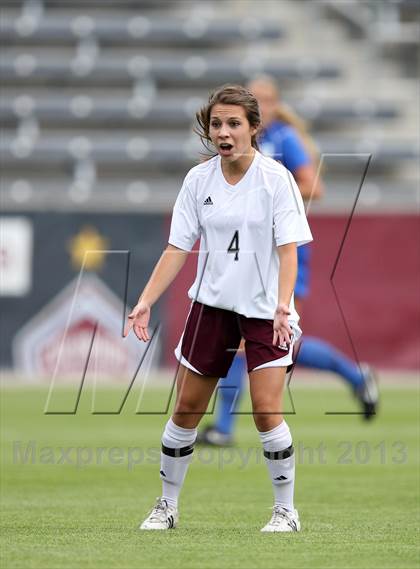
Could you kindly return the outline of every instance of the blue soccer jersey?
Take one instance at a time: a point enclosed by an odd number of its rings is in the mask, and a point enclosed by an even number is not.
[[[310,164],[311,160],[304,146],[295,129],[291,126],[280,121],[273,121],[268,127],[264,129],[259,138],[259,144],[262,154],[269,156],[279,161],[293,174],[300,167]],[[298,249],[298,274],[295,289],[295,293],[296,297],[305,297],[309,291],[309,284],[310,270],[309,266],[310,252],[310,245],[304,245]]]
[[[306,150],[295,129],[289,125],[279,121],[273,121],[261,134],[259,140],[260,149],[262,153],[282,162],[285,166],[293,175],[299,167],[307,165],[311,163],[311,159]]]

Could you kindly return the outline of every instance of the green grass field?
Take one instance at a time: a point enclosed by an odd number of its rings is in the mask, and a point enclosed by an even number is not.
[[[259,530],[269,519],[272,500],[271,487],[261,455],[259,441],[250,416],[240,416],[237,436],[238,446],[229,450],[197,449],[181,498],[180,527],[170,532],[139,532],[137,527],[160,493],[158,454],[160,436],[166,415],[135,415],[136,393],[130,395],[121,415],[91,415],[91,393],[83,393],[76,415],[43,415],[47,388],[4,388],[2,399],[2,567],[73,568],[149,568],[207,567],[230,568],[412,568],[419,566],[418,533],[418,392],[413,388],[383,388],[381,413],[370,425],[353,415],[325,415],[325,411],[356,410],[345,388],[312,388],[295,386],[292,393],[297,414],[286,417],[293,432],[297,463],[296,504],[300,513],[303,531],[298,534],[261,534]],[[148,394],[146,405],[151,411],[160,408],[166,395],[157,390]],[[108,389],[100,394],[98,405],[114,405],[118,391]],[[64,405],[71,395],[63,389],[58,396]],[[245,400],[243,410],[250,408]]]

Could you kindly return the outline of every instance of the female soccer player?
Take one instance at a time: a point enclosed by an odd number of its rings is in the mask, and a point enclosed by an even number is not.
[[[318,161],[318,153],[315,145],[308,133],[304,121],[282,102],[276,82],[269,76],[259,76],[246,86],[257,98],[261,114],[262,128],[259,134],[258,141],[262,153],[282,162],[295,178],[304,201],[320,198],[324,192],[315,165]],[[363,416],[367,421],[375,416],[378,401],[378,392],[374,376],[367,364],[359,365],[330,344],[319,338],[305,336],[298,353],[297,364],[309,368],[329,371],[335,373],[349,385],[360,404]],[[227,377],[219,382],[219,391],[216,410],[216,420],[214,425],[208,425],[198,436],[198,442],[219,446],[232,444],[236,416],[235,411],[238,407],[243,386],[243,377],[245,373],[245,363],[242,354],[237,354]],[[298,248],[298,274],[294,294],[295,307],[302,316],[302,305],[309,293],[310,263],[310,245]]]
[[[178,498],[192,456],[199,423],[220,377],[226,376],[242,337],[244,337],[254,420],[260,436],[274,492],[274,507],[271,519],[261,532],[283,532],[300,531],[300,521],[293,502],[294,486],[294,451],[290,431],[281,413],[286,367],[291,364],[294,341],[300,336],[299,317],[294,307],[293,294],[297,271],[297,247],[312,240],[299,190],[291,174],[282,165],[258,152],[257,135],[261,123],[257,100],[245,87],[228,84],[215,91],[197,115],[201,141],[217,150],[217,155],[189,171],[174,206],[168,246],[162,255],[128,320],[127,334],[131,327],[141,341],[149,341],[148,326],[151,308],[179,272],[198,237],[200,245],[196,278],[188,294],[192,301],[185,328],[175,352],[180,363],[177,376],[177,396],[174,412],[163,431],[161,459],[162,496],[139,529],[162,530],[175,527],[178,521]]]

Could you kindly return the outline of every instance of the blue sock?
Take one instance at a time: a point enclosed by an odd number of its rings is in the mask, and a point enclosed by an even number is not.
[[[216,413],[216,417],[215,428],[222,433],[229,435],[233,432],[234,424],[236,416],[233,412],[238,408],[239,401],[242,390],[243,382],[243,377],[246,371],[246,358],[242,353],[235,356],[234,360],[227,376],[219,381],[218,402]]]
[[[355,389],[363,384],[364,379],[358,365],[338,350],[326,342],[318,338],[305,336],[302,342],[296,362],[305,367],[334,372],[338,374]]]

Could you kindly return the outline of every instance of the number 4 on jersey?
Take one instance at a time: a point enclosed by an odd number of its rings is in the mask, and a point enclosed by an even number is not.
[[[227,250],[228,253],[235,253],[235,257],[234,260],[238,262],[239,246],[239,234],[238,230],[236,230]]]

